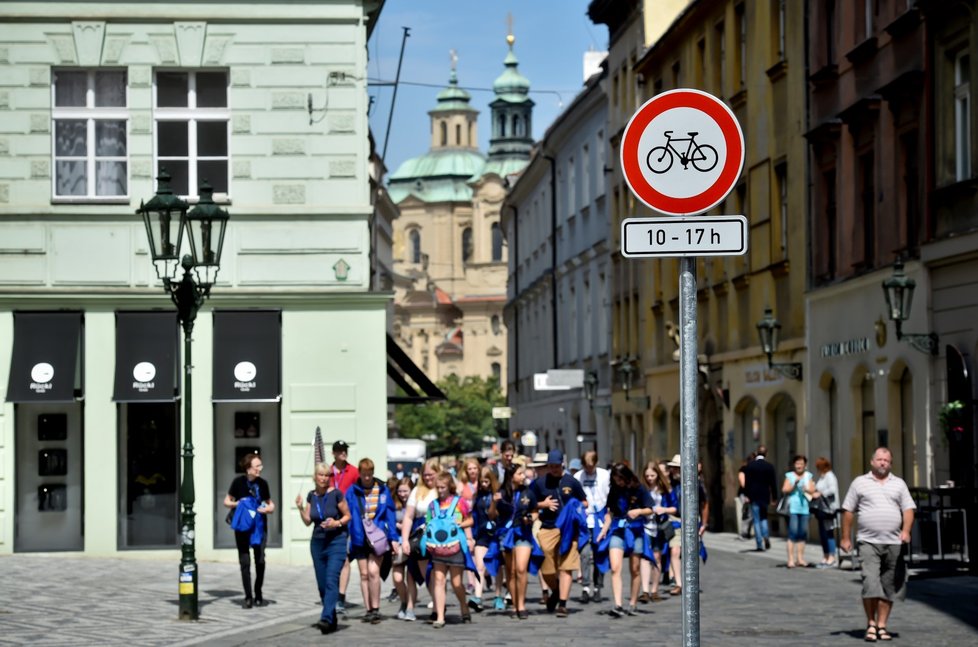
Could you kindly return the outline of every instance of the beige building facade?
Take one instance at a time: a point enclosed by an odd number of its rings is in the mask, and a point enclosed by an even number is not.
[[[526,166],[532,145],[532,100],[528,97],[529,81],[519,73],[513,47],[515,38],[508,36],[509,51],[504,61],[504,71],[494,83],[495,99],[490,103],[492,136],[487,156],[478,150],[478,112],[471,104],[471,96],[459,86],[454,64],[448,86],[438,94],[436,106],[430,112],[432,138],[429,152],[404,162],[390,178],[389,191],[401,214],[394,226],[395,313],[394,337],[410,357],[434,382],[454,373],[460,377],[477,376],[496,380],[505,391],[507,341],[503,315],[506,296],[507,253],[499,213],[506,193],[507,177]]]

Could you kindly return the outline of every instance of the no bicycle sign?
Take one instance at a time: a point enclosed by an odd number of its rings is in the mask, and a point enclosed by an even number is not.
[[[641,201],[654,210],[671,215],[694,215],[704,213],[721,202],[733,188],[741,173],[744,161],[744,137],[738,121],[727,105],[713,95],[694,89],[677,89],[658,94],[641,106],[626,125],[620,149],[622,170],[628,186]]]

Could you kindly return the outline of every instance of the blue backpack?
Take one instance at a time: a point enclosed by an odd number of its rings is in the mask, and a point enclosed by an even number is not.
[[[420,544],[422,555],[429,554],[440,557],[452,557],[460,552],[467,553],[468,547],[464,530],[459,527],[455,520],[455,513],[460,497],[455,496],[448,509],[442,510],[437,499],[430,504],[424,532]]]

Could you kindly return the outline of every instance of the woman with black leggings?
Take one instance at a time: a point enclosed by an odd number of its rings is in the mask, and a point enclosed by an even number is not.
[[[249,453],[243,458],[241,465],[246,474],[236,477],[232,482],[224,501],[226,508],[234,509],[240,506],[254,505],[263,529],[259,543],[254,541],[255,531],[235,531],[235,539],[238,552],[245,598],[242,607],[247,608],[266,605],[262,595],[262,587],[265,569],[264,549],[267,542],[267,523],[264,516],[275,511],[275,505],[271,497],[268,482],[260,476],[263,466],[261,459],[256,453]],[[253,594],[250,571],[250,560],[249,547],[254,551],[256,573]]]

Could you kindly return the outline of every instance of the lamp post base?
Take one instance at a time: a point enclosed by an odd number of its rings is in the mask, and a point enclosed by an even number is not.
[[[179,614],[178,619],[184,621],[195,621],[199,619],[198,596],[198,574],[195,562],[182,562],[180,566],[179,585]]]

